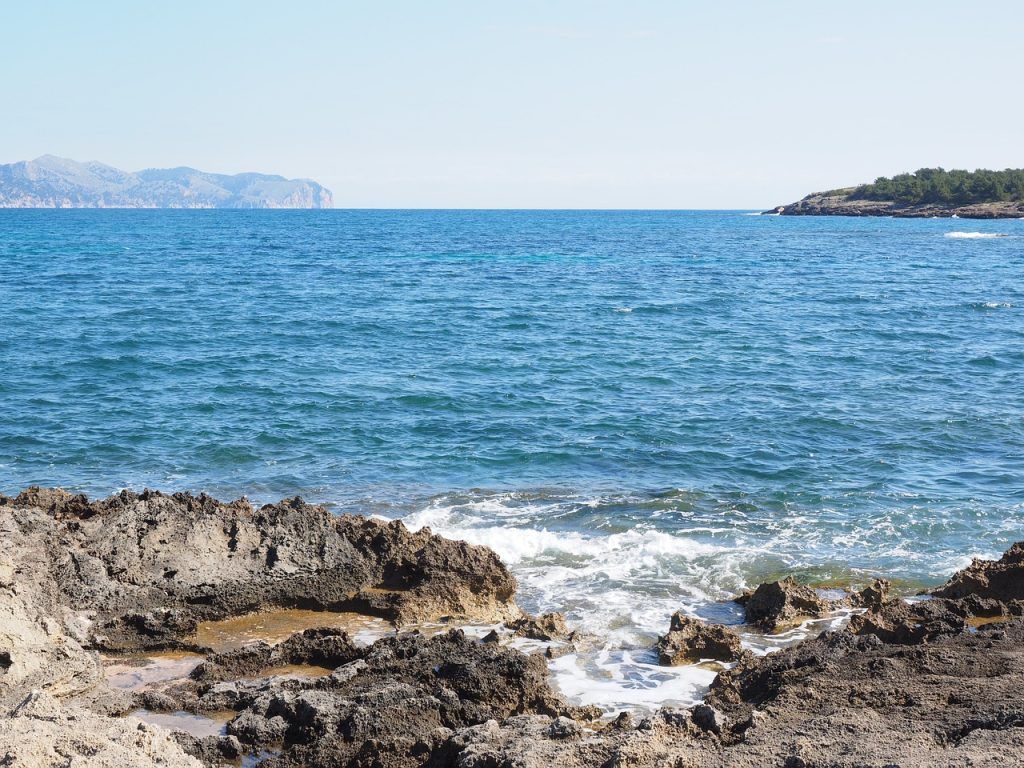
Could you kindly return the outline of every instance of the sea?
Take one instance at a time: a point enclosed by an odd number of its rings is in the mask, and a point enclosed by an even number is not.
[[[735,624],[743,618],[728,598],[760,582],[789,574],[816,585],[844,587],[885,575],[905,595],[941,581],[973,557],[993,557],[1024,535],[1024,221],[759,216],[740,211],[251,211],[1,210],[0,215],[0,491],[11,494],[30,484],[55,485],[101,497],[125,488],[199,491],[261,503],[298,495],[336,510],[380,516],[494,548],[516,574],[524,608],[565,612],[571,625],[593,638],[585,650],[551,661],[556,682],[575,702],[640,708],[696,700],[715,673],[703,667],[660,668],[650,648],[674,611]],[[747,635],[748,646],[764,653],[787,638]]]

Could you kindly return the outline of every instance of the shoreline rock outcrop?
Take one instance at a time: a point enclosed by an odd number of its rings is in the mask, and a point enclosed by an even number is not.
[[[888,597],[890,583],[883,579],[877,579],[859,591],[837,598],[825,597],[812,587],[798,583],[792,576],[779,580],[760,584],[756,589],[745,592],[733,600],[743,607],[746,623],[768,632],[810,620],[827,618],[841,608],[852,608],[871,609],[881,605]]]
[[[21,533],[41,569],[60,590],[52,599],[76,615],[91,645],[110,651],[185,647],[198,622],[277,608],[352,611],[383,617],[397,624],[452,618],[490,622],[517,619],[522,615],[514,600],[516,581],[492,550],[434,536],[428,529],[410,533],[401,522],[333,515],[326,509],[295,498],[254,509],[244,498],[225,505],[205,495],[124,492],[95,503],[62,491],[32,488],[12,499],[0,498],[0,511]]]
[[[779,206],[763,212],[767,215],[802,216],[824,216],[919,218],[943,218],[956,217],[964,219],[983,219],[1024,218],[1024,202],[997,202],[962,205],[923,204],[917,205],[906,205],[895,202],[853,198],[849,196],[850,189],[824,193],[813,193],[796,202]]]
[[[525,617],[514,603],[515,581],[492,551],[380,521],[334,515],[296,499],[254,509],[245,500],[226,505],[204,496],[123,493],[99,502],[53,490],[31,489],[14,498],[0,497],[0,765],[24,767],[88,764],[121,768],[237,766],[242,756],[260,755],[265,768],[340,766],[391,768],[657,768],[668,765],[698,768],[1001,766],[1024,751],[1024,541],[995,561],[976,561],[924,599],[889,598],[884,580],[842,600],[831,600],[789,579],[761,586],[746,598],[751,618],[773,628],[842,607],[858,608],[848,625],[760,657],[743,651],[731,630],[676,615],[661,650],[672,659],[728,657],[733,666],[718,673],[704,702],[693,708],[664,708],[637,721],[626,713],[602,722],[598,708],[574,706],[551,687],[545,654],[521,652],[507,643],[476,641],[457,628],[431,636],[409,631],[360,646],[338,627],[309,628],[275,644],[259,642],[219,653],[198,647],[191,638],[198,621],[240,616],[256,607],[354,610],[402,623],[441,619],[502,621],[514,634],[557,643],[571,638],[562,616]],[[166,680],[132,693],[107,686],[97,650],[139,651],[187,646],[204,657],[188,678]],[[223,732],[213,735],[170,732],[127,715],[138,708],[166,713],[228,714]]]

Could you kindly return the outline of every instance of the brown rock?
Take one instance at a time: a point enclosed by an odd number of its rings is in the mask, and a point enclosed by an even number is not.
[[[880,607],[888,598],[891,583],[884,579],[876,579],[873,583],[861,590],[852,594],[849,599],[849,604],[853,607],[858,608],[875,609]]]
[[[56,601],[76,612],[92,612],[92,640],[96,646],[113,650],[183,647],[198,621],[225,618],[270,607],[357,611],[379,615],[399,623],[450,617],[481,621],[513,620],[522,614],[514,603],[515,580],[492,550],[436,536],[426,529],[410,533],[400,521],[387,522],[352,516],[336,517],[323,507],[310,505],[297,498],[255,509],[243,498],[225,505],[205,495],[124,492],[95,503],[59,490],[30,488],[13,499],[0,500],[0,518],[6,513],[23,532]]]
[[[563,614],[555,612],[534,617],[526,616],[506,623],[506,627],[512,630],[514,636],[544,641],[561,640],[569,640],[571,633],[565,621]]]
[[[668,666],[690,663],[708,659],[730,662],[738,659],[743,652],[740,639],[736,634],[722,625],[706,623],[700,620],[686,616],[679,611],[672,615],[669,633],[660,638],[657,645],[659,664]]]
[[[958,572],[943,585],[931,593],[937,597],[958,598],[974,595],[980,598],[992,598],[1007,603],[1014,600],[1024,600],[1024,541],[1013,544],[998,561],[992,561],[976,559],[966,568]]]
[[[797,623],[805,619],[823,617],[836,608],[835,604],[820,597],[812,588],[798,584],[791,576],[782,580],[759,585],[756,590],[736,600],[744,606],[747,623],[756,625],[771,632],[781,625]]]

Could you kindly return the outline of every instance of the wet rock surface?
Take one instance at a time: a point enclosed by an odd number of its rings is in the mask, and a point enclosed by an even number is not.
[[[656,648],[660,664],[669,666],[697,662],[703,660],[715,660],[729,662],[737,660],[743,653],[740,637],[731,630],[721,625],[706,623],[676,611],[671,620],[669,632],[660,638]]]
[[[567,626],[564,616],[560,613],[546,613],[539,616],[524,616],[512,621],[506,622],[506,627],[511,630],[514,636],[544,641],[561,640],[571,640],[574,633]]]
[[[704,703],[689,709],[664,709],[638,721],[627,715],[601,722],[596,709],[574,707],[551,688],[545,655],[521,652],[497,634],[476,641],[457,629],[430,636],[406,631],[359,646],[340,627],[311,627],[276,643],[256,642],[220,652],[204,649],[192,638],[198,621],[240,616],[258,608],[351,609],[390,619],[398,628],[418,618],[504,622],[511,636],[558,642],[572,638],[561,615],[523,616],[514,605],[514,580],[492,552],[380,521],[341,517],[295,499],[255,510],[244,501],[222,504],[201,495],[122,494],[100,502],[48,489],[31,489],[13,499],[0,497],[0,766],[238,766],[243,757],[271,768],[339,766],[496,768],[710,766],[1005,766],[1024,753],[1024,581],[1024,544],[1015,545],[999,561],[975,561],[924,600],[891,599],[884,581],[835,601],[789,579],[762,586],[744,599],[748,619],[767,629],[826,615],[840,607],[856,609],[849,625],[760,658],[745,652],[731,630],[676,614],[658,649],[670,663],[711,657],[734,662],[717,676]],[[188,646],[204,657],[185,679],[151,680],[138,692],[107,686],[97,649],[133,650]],[[193,713],[212,728],[194,736],[124,716],[140,708],[157,713]]]
[[[771,632],[781,626],[797,623],[808,618],[820,618],[826,616],[837,607],[835,603],[819,596],[814,589],[797,583],[791,576],[778,581],[760,584],[753,592],[741,596],[735,600],[744,607],[746,622]]]
[[[791,576],[778,581],[763,583],[756,588],[737,597],[735,601],[744,607],[746,622],[768,632],[772,632],[808,620],[826,618],[841,608],[873,609],[884,603],[888,597],[890,584],[887,580],[877,579],[862,589],[837,598],[823,597],[816,589],[799,583]]]

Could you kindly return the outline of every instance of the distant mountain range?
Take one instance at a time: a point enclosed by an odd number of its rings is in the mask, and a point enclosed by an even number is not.
[[[0,208],[269,208],[332,208],[332,193],[316,182],[308,179],[290,180],[280,176],[251,173],[228,175],[209,173],[186,167],[128,172],[97,162],[79,162],[46,154],[34,160],[0,165]]]

